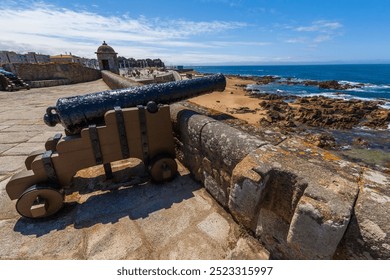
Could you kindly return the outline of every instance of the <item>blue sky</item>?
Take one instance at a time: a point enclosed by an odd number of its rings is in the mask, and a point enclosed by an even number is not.
[[[56,1],[23,1],[3,0],[0,9],[0,50],[11,50],[21,52],[34,51],[47,54],[71,53],[76,55],[93,58],[98,47],[105,39],[121,56],[139,58],[160,58],[168,65],[208,65],[221,64],[232,65],[310,63],[390,63],[390,1],[384,0],[262,0],[169,0],[162,1],[142,0],[115,1],[107,0],[84,1],[80,0]]]

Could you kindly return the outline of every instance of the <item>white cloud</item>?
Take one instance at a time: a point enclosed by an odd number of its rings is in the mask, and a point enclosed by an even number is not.
[[[208,45],[218,47],[237,46],[255,46],[259,47],[271,45],[273,43],[269,42],[259,42],[255,41],[251,42],[245,41],[212,41],[208,43],[210,44]]]
[[[175,60],[185,62],[188,64],[196,64],[198,65],[205,64],[203,65],[216,64],[236,63],[238,64],[242,63],[268,61],[271,59],[266,57],[244,55],[226,54],[215,54],[200,52],[187,52],[185,53],[178,53],[164,54],[168,61]]]
[[[331,40],[333,37],[331,35],[325,34],[327,35],[320,35],[314,38],[313,42],[316,43],[320,43]]]
[[[305,43],[307,42],[307,38],[305,37],[298,37],[294,38],[290,38],[285,40],[286,43],[292,44],[301,43]]]
[[[312,22],[312,24],[307,26],[302,26],[294,28],[295,31],[304,32],[312,32],[329,33],[333,33],[334,31],[339,29],[343,27],[344,26],[340,23],[335,21],[322,20],[318,21]]]
[[[317,44],[332,40],[336,37],[342,35],[342,30],[343,26],[340,22],[327,20],[313,21],[310,25],[302,26],[297,26],[299,27],[289,25],[284,28],[297,32],[301,35],[303,33],[307,35],[288,39],[285,40],[286,43],[309,43],[311,47],[317,46]]]
[[[0,24],[1,28],[0,39],[0,49],[19,51],[35,51],[43,53],[52,54],[71,52],[77,55],[88,57],[95,57],[94,53],[103,40],[111,44],[120,55],[138,58],[152,57],[159,57],[163,59],[165,53],[169,54],[172,48],[175,48],[176,52],[185,51],[190,48],[201,48],[206,49],[217,48],[218,44],[203,42],[197,37],[208,36],[223,33],[229,30],[242,28],[246,26],[244,22],[210,21],[162,20],[163,19],[142,17],[134,18],[127,15],[119,16],[105,16],[85,11],[77,11],[58,7],[44,3],[36,3],[32,5],[16,5],[10,0],[0,7]]]

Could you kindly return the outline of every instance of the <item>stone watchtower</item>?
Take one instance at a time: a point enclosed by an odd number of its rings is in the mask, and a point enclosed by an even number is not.
[[[107,45],[108,44],[104,41],[102,45],[98,48],[96,53],[99,64],[100,69],[103,70],[108,70],[114,73],[119,74],[119,65],[117,57],[117,54],[111,46]]]

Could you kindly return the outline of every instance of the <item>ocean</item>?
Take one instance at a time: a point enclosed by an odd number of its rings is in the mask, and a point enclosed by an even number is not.
[[[275,76],[279,77],[278,81],[289,80],[298,82],[307,80],[322,81],[335,80],[342,84],[347,84],[352,85],[352,89],[342,90],[321,89],[317,86],[306,86],[302,84],[298,84],[290,85],[276,82],[265,85],[250,85],[249,88],[255,89],[260,92],[287,95],[310,96],[321,95],[333,98],[372,100],[379,100],[383,101],[381,106],[390,110],[390,64],[355,64],[353,65],[308,65],[286,66],[199,66],[189,67],[201,73],[219,73],[246,76]],[[377,130],[357,127],[350,130],[321,129],[316,128],[310,130],[314,132],[324,132],[331,133],[334,137],[339,147],[336,153],[351,160],[363,163],[372,167],[381,169],[384,166],[390,169],[390,125],[388,130]],[[354,147],[352,143],[355,138],[361,138],[369,143],[369,147]]]
[[[261,92],[281,94],[289,94],[303,96],[323,95],[330,97],[348,99],[356,98],[366,100],[381,100],[385,103],[381,106],[390,109],[390,64],[353,64],[349,65],[301,65],[279,66],[190,66],[195,70],[201,73],[218,73],[239,75],[246,76],[274,76],[279,77],[281,81],[289,79],[289,80],[298,82],[307,80],[320,81],[335,80],[342,84],[348,84],[356,87],[345,90],[335,90],[321,89],[316,86],[307,86],[300,84],[294,85],[290,85],[278,83],[271,83],[267,85],[254,85],[249,87]]]

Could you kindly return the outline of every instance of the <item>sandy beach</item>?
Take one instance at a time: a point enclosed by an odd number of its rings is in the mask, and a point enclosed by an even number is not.
[[[264,110],[260,109],[258,102],[249,96],[247,91],[245,89],[247,85],[256,83],[255,81],[250,79],[243,79],[233,76],[229,76],[227,79],[227,84],[225,90],[222,92],[215,92],[197,97],[189,100],[194,103],[217,111],[231,115],[236,118],[243,120],[253,125],[257,125],[261,117],[264,116]],[[241,109],[246,107],[249,112],[246,113],[242,110],[237,112],[241,107]]]

